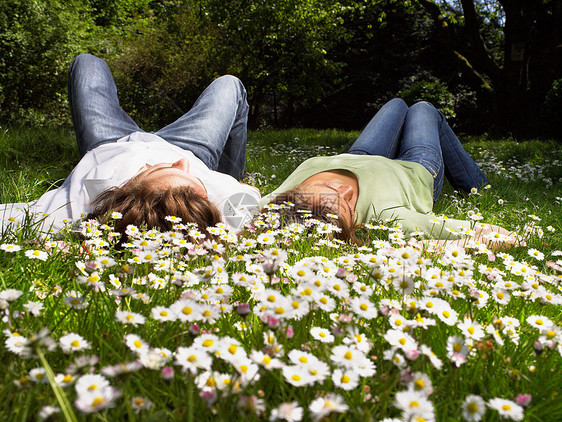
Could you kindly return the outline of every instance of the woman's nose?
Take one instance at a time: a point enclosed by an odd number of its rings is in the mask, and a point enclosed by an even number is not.
[[[187,158],[183,158],[177,161],[172,164],[172,167],[175,167],[187,173],[189,172],[190,164],[188,159]]]

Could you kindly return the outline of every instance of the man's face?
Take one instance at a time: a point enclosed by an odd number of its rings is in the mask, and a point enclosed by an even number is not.
[[[189,173],[190,163],[185,157],[173,163],[160,163],[153,165],[145,164],[139,171],[134,179],[143,183],[147,183],[165,188],[169,188],[183,186],[189,186],[199,195],[205,198],[208,197],[206,188],[202,181]]]

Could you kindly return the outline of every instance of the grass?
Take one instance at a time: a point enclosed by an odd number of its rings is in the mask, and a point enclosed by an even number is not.
[[[258,225],[257,231],[226,242],[225,252],[212,247],[166,247],[174,238],[166,237],[152,247],[159,234],[145,232],[146,245],[117,253],[106,229],[84,242],[71,232],[52,239],[42,239],[30,227],[2,234],[0,244],[21,251],[0,250],[1,359],[7,363],[0,375],[0,420],[34,420],[53,411],[52,420],[256,420],[301,407],[303,419],[380,421],[385,418],[450,421],[464,420],[463,409],[472,394],[482,399],[473,403],[486,421],[499,421],[503,414],[530,421],[561,421],[562,403],[559,396],[561,352],[561,275],[546,263],[562,259],[552,253],[562,250],[561,146],[553,142],[473,139],[465,144],[488,175],[491,187],[468,197],[457,196],[447,184],[434,211],[465,220],[469,211],[482,214],[484,220],[525,234],[527,245],[494,255],[468,250],[465,260],[453,259],[452,250],[440,256],[387,243],[388,229],[363,229],[364,247],[339,244],[312,227],[285,232]],[[70,130],[0,129],[0,202],[30,201],[53,187],[59,186],[79,159]],[[334,131],[291,130],[250,132],[246,180],[266,193],[274,189],[305,158],[344,152],[358,133]],[[330,398],[333,407],[325,405],[323,414],[310,404],[322,397]],[[310,370],[327,371],[302,387],[293,385],[311,376]],[[176,306],[182,320],[163,321],[162,310],[172,315]],[[518,409],[519,394],[531,394],[530,404]],[[475,336],[462,324],[464,316],[474,322]],[[267,368],[268,359],[278,360],[286,369]],[[440,315],[428,308],[427,300],[441,304]],[[545,255],[541,261],[528,253],[534,249]],[[324,337],[310,333],[313,327],[323,328]],[[400,340],[413,341],[414,347],[403,346]],[[204,348],[212,340],[219,350]],[[78,334],[73,345],[66,335]],[[493,399],[507,399],[496,408]],[[392,275],[393,267],[406,274]],[[433,325],[421,328],[421,319]],[[457,319],[443,317],[445,310]],[[320,341],[333,335],[333,342]],[[475,290],[483,296],[471,298]],[[304,364],[319,359],[312,367]]]

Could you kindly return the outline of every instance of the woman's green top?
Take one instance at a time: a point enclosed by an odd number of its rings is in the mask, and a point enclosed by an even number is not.
[[[306,160],[274,191],[260,200],[260,207],[264,206],[278,195],[296,187],[313,175],[323,171],[336,170],[348,170],[358,178],[359,192],[354,217],[361,223],[391,219],[401,224],[403,232],[407,235],[416,231],[424,232],[424,237],[443,239],[455,237],[448,228],[457,233],[472,226],[469,221],[450,219],[443,220],[429,214],[432,210],[433,177],[421,164],[410,162],[390,159],[380,156],[343,154],[335,156],[317,157]]]

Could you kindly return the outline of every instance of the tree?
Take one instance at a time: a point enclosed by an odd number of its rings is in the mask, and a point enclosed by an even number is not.
[[[562,13],[562,2],[555,0],[460,0],[460,9],[457,1],[417,0],[432,18],[438,33],[438,42],[464,73],[479,85],[483,100],[490,103],[494,118],[500,130],[510,132],[516,136],[535,136],[539,128],[545,98],[554,80],[561,77],[562,61],[561,43]],[[497,44],[501,44],[501,53],[497,54]],[[455,35],[455,31],[463,34],[462,39]],[[459,40],[466,41],[465,45],[459,44]],[[497,29],[490,32],[490,27]]]

